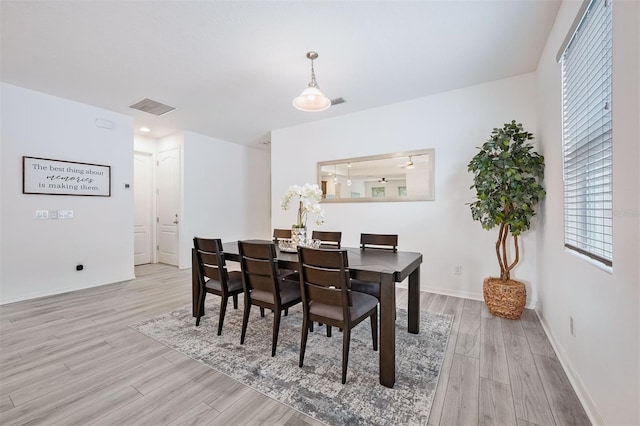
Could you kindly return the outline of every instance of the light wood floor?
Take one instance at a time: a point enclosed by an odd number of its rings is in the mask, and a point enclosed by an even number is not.
[[[136,268],[136,280],[0,306],[0,424],[67,425],[234,425],[247,424],[314,425],[318,422],[255,391],[128,328],[129,324],[190,304],[190,271],[163,265],[144,265]],[[528,310],[519,321],[512,321],[491,317],[482,302],[422,292],[421,306],[423,310],[455,314],[455,319],[444,364],[429,421],[430,425],[516,425],[590,424],[588,419],[566,377],[535,314]],[[398,289],[398,303],[406,307],[406,290]]]

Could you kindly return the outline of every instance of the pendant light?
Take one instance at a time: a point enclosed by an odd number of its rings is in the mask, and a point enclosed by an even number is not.
[[[314,112],[324,111],[331,106],[331,102],[319,89],[316,80],[313,62],[318,56],[318,52],[311,51],[306,54],[307,58],[311,60],[311,81],[301,95],[297,97],[293,100],[293,106],[298,109],[303,111]]]
[[[412,160],[412,156],[408,156],[409,160],[406,164],[406,169],[413,169],[415,166]]]

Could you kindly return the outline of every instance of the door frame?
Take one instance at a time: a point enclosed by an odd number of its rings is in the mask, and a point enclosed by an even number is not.
[[[157,223],[156,219],[157,215],[157,178],[156,174],[157,168],[156,166],[157,162],[157,156],[155,152],[151,152],[139,150],[134,150],[134,155],[144,155],[150,157],[152,166],[150,187],[151,189],[151,207],[150,212],[151,216],[150,219],[151,225],[150,229],[151,235],[151,263],[157,263]]]

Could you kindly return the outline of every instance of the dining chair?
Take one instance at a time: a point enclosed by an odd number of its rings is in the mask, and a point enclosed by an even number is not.
[[[220,335],[222,330],[228,299],[232,296],[234,309],[238,309],[238,294],[243,293],[242,278],[241,271],[228,271],[226,265],[223,253],[222,243],[220,239],[209,239],[194,237],[193,241],[197,259],[199,284],[200,284],[199,301],[198,300],[196,326],[199,326],[201,318],[204,314],[204,306],[206,294],[209,293],[217,295],[222,298],[221,302],[217,334]]]
[[[389,250],[397,253],[398,238],[398,234],[375,234],[361,233],[360,241],[360,245],[361,249],[373,248],[383,250]]]
[[[291,233],[291,229],[280,229],[274,228],[273,233],[273,240],[276,245],[280,239],[291,239],[292,237]],[[282,279],[286,278],[294,281],[298,281],[298,277],[295,270],[283,269],[279,269],[279,275]],[[263,311],[260,312],[263,314]]]
[[[290,239],[291,237],[291,229],[278,229],[274,228],[273,233],[273,239],[276,243],[279,239]]]
[[[373,234],[361,233],[360,244],[362,250],[380,250],[397,252],[398,238],[398,234]],[[368,294],[375,296],[379,301],[380,297],[380,282],[369,282],[356,279],[351,279],[351,286],[352,290]]]
[[[275,356],[281,316],[282,311],[301,302],[301,293],[299,283],[279,278],[276,251],[274,243],[238,241],[242,279],[242,283],[244,290],[244,311],[240,344],[244,344],[251,309],[253,305],[260,307],[262,317],[265,309],[270,309],[274,314],[271,356]]]
[[[347,251],[332,249],[316,249],[299,247],[298,251],[300,267],[300,284],[302,292],[303,314],[303,319],[299,367],[303,367],[304,358],[309,330],[314,321],[343,329],[342,378],[342,384],[346,384],[346,378],[351,331],[354,327],[367,318],[370,318],[373,346],[375,352],[378,347],[377,312],[378,300],[370,295],[349,290],[349,277]]]
[[[342,233],[334,231],[320,231],[314,230],[312,233],[312,239],[316,239],[321,241],[321,245],[320,248],[328,248],[341,249],[341,239]]]

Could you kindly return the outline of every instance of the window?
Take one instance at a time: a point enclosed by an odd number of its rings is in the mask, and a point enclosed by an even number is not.
[[[591,0],[587,8],[561,57],[563,86],[563,157],[564,179],[564,236],[566,247],[612,267],[612,134],[611,111],[612,25],[611,0]]]

